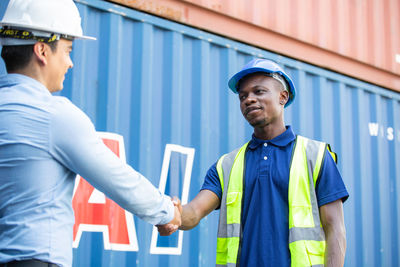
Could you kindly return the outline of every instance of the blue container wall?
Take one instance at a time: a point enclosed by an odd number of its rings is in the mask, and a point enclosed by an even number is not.
[[[227,79],[249,60],[255,56],[273,59],[283,65],[295,82],[297,89],[296,101],[286,110],[286,123],[292,125],[296,133],[330,143],[339,156],[338,165],[351,196],[344,206],[347,235],[347,252],[345,266],[400,266],[399,232],[398,225],[400,210],[399,196],[400,186],[400,95],[384,89],[332,72],[163,19],[99,0],[76,1],[83,18],[83,26],[85,34],[97,37],[98,41],[75,41],[72,57],[75,67],[68,73],[62,93],[87,113],[94,123],[97,130],[118,133],[124,137],[127,162],[150,180],[155,186],[159,185],[165,147],[169,143],[195,149],[189,196],[189,201],[198,193],[207,169],[222,155],[241,145],[251,137],[252,130],[240,113],[237,96],[227,89]],[[216,234],[218,214],[217,210],[205,218],[194,230],[183,233],[183,245],[181,255],[150,254],[152,226],[136,218],[135,223],[139,249],[135,252],[104,250],[102,233],[83,233],[78,249],[74,249],[74,266],[190,266],[212,266],[215,260]],[[188,158],[176,152],[171,158],[166,193],[179,195],[182,189],[184,166]],[[177,234],[171,237],[159,239],[157,245],[162,246],[177,246]],[[1,1],[0,8],[3,14],[6,1]],[[5,72],[3,64],[0,72]]]

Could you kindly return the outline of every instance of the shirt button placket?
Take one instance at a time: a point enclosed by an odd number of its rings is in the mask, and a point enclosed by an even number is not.
[[[269,158],[266,156],[264,156],[264,160],[267,160]],[[267,147],[268,144],[266,143],[264,143],[264,147]]]

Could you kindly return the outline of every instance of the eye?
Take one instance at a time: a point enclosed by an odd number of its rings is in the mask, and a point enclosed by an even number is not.
[[[242,101],[246,99],[246,97],[243,93],[242,95],[239,95],[239,100]]]

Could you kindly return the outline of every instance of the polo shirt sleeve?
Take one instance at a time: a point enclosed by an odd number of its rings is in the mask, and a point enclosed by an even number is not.
[[[201,189],[202,190],[209,190],[216,194],[219,198],[221,201],[222,197],[222,191],[220,182],[217,170],[216,167],[217,163],[216,161],[209,169],[205,177],[203,185]]]
[[[319,207],[337,200],[341,198],[344,203],[349,196],[343,181],[336,164],[328,150],[326,150],[323,165],[321,171],[321,175],[317,181],[316,188],[316,193]]]
[[[174,207],[169,197],[165,196],[157,189],[142,175],[121,160],[107,147],[97,135],[94,126],[88,117],[78,108],[68,100],[60,97],[55,105],[51,120],[49,152],[53,157],[70,170],[80,175],[92,185],[118,204],[123,208],[152,224],[165,224],[171,221],[174,215]]]

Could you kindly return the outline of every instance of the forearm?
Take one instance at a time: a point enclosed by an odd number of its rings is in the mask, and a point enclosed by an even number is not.
[[[197,215],[195,209],[189,204],[184,205],[182,208],[182,225],[178,228],[181,230],[189,230],[197,226],[201,218]]]
[[[122,207],[135,215],[151,224],[164,224],[170,222],[174,216],[174,209],[171,201],[166,197],[148,180],[129,166],[123,163],[107,150],[102,153],[97,153],[97,161],[103,163],[98,165],[95,171],[93,167],[88,170],[81,169],[88,174],[84,177],[100,190]]]
[[[344,265],[344,261],[346,248],[346,233],[344,221],[342,202],[340,199],[336,201],[325,205],[320,208],[321,214],[321,221],[325,234],[326,240],[325,263],[325,267],[341,267]]]
[[[344,265],[344,260],[345,256],[346,246],[345,229],[344,228],[342,229],[331,229],[326,231],[326,241],[325,262],[325,266],[328,267],[340,267]]]
[[[201,190],[197,196],[189,203],[183,206],[182,213],[182,226],[178,229],[185,230],[189,230],[195,227],[200,221],[203,218],[219,206],[220,201],[217,195],[211,191],[207,190]]]
[[[139,173],[123,162],[105,145],[101,139],[97,137],[94,126],[83,112],[72,105],[67,103],[63,113],[62,111],[53,118],[49,144],[49,151],[52,156],[70,170],[80,175],[92,185],[113,200],[123,208],[152,224],[166,224],[174,218],[174,208],[170,200],[161,194],[157,188],[149,181]]]

